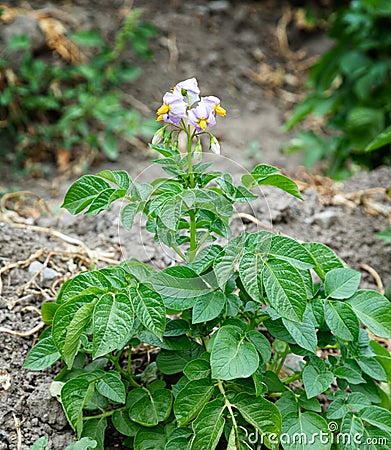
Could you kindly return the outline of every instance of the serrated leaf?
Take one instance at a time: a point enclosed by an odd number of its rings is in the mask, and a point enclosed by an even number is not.
[[[356,291],[359,285],[361,277],[360,273],[352,269],[346,268],[337,268],[333,269],[326,274],[324,284],[325,294],[329,297],[336,299],[346,299],[352,296]]]
[[[370,424],[383,430],[391,433],[391,412],[384,408],[377,406],[370,406],[363,409],[360,414],[361,419],[366,422]]]
[[[246,393],[240,393],[234,397],[232,401],[234,406],[239,410],[244,419],[258,430],[263,435],[268,435],[274,432],[278,437],[281,433],[282,421],[280,412],[276,405],[266,400],[261,396],[255,397]]]
[[[134,306],[136,314],[139,319],[146,328],[160,338],[162,338],[164,333],[166,321],[166,310],[162,298],[157,292],[142,284],[141,284],[136,288],[129,288],[129,294]]]
[[[65,196],[64,201],[61,207],[66,208],[70,213],[74,215],[79,213],[92,204],[97,196],[107,189],[110,189],[110,185],[102,178],[92,175],[83,175],[70,187]]]
[[[102,296],[95,305],[92,316],[93,318],[93,333],[92,352],[94,358],[104,355],[116,349],[124,340],[128,336],[130,337],[134,322],[134,312],[132,303],[128,295],[120,294],[106,294]]]
[[[390,339],[391,337],[391,304],[389,300],[376,291],[366,290],[360,290],[347,301],[351,305],[354,312],[365,326],[373,333],[377,336]]]
[[[195,436],[191,443],[192,450],[214,450],[219,442],[220,438],[222,434],[225,422],[223,415],[225,408],[225,402],[219,397],[206,405],[193,423],[193,428]]]
[[[357,317],[349,304],[339,301],[324,301],[324,307],[325,319],[328,326],[333,333],[340,339],[348,341],[353,341],[358,339],[359,329],[359,322]]]
[[[74,450],[82,450],[92,448],[96,448],[96,450],[104,450],[105,437],[105,433],[107,426],[107,419],[105,417],[98,419],[92,419],[85,421],[83,428],[82,436],[81,440],[72,445],[80,444],[80,447],[74,447]],[[95,442],[96,446],[91,446],[91,442]],[[86,446],[81,446],[83,444]]]
[[[190,380],[177,396],[174,402],[174,413],[178,423],[178,426],[182,426],[186,424],[196,417],[200,410],[204,407],[211,397],[214,389],[213,385],[209,379]]]
[[[305,412],[299,414],[298,418],[290,418],[283,422],[283,433],[286,433],[289,437],[298,436],[299,438],[287,440],[281,443],[284,450],[328,450],[331,448],[332,440],[331,434],[329,430],[328,425],[325,419],[313,412]]]
[[[31,350],[30,350],[22,367],[26,369],[33,370],[41,370],[45,369],[50,366],[59,359],[60,359],[61,355],[54,343],[52,336],[49,336],[39,341]]]
[[[216,335],[211,353],[210,363],[212,371],[212,378],[224,380],[231,380],[237,378],[245,378],[250,376],[255,372],[259,365],[259,357],[255,347],[251,342],[246,342],[240,329],[234,326],[228,325],[220,328]]]
[[[263,281],[268,300],[271,306],[278,311],[281,316],[294,321],[301,321],[306,307],[307,294],[303,279],[297,269],[285,261],[279,260],[269,260],[265,265],[263,272]]]
[[[225,305],[226,299],[224,294],[220,291],[214,291],[212,292],[197,298],[196,299],[193,306],[192,323],[195,324],[209,321],[219,316],[223,309]]]
[[[302,375],[304,386],[306,390],[307,396],[309,399],[314,397],[324,392],[328,389],[330,385],[333,381],[334,377],[333,373],[328,371],[320,372],[312,365],[307,365],[304,369]]]
[[[166,389],[159,389],[153,392],[151,392],[146,389],[140,389],[138,388],[131,391],[127,399],[127,405],[129,405],[129,415],[132,420],[141,425],[150,427],[156,425],[160,422],[166,420],[171,411],[172,399],[172,395],[170,391]]]
[[[109,371],[97,382],[96,387],[97,391],[102,395],[110,400],[119,403],[125,403],[126,399],[126,393],[124,384],[119,373],[113,371]]]
[[[132,181],[129,175],[126,171],[122,170],[116,170],[112,171],[108,170],[104,170],[100,172],[96,175],[109,181],[110,181],[118,186],[118,187],[127,191],[129,188]]]

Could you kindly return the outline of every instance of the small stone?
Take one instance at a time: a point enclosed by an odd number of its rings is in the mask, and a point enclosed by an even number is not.
[[[211,12],[217,13],[221,12],[226,11],[228,10],[230,6],[229,1],[223,0],[218,0],[214,1],[210,1],[208,4],[208,7]]]
[[[328,228],[329,228],[338,220],[339,216],[335,211],[331,210],[326,210],[324,211],[316,214],[310,218],[309,218],[308,222],[312,224],[317,224],[323,228],[327,229]]]
[[[49,281],[54,279],[58,277],[59,273],[55,270],[51,268],[47,267],[44,267],[42,263],[38,261],[33,261],[30,265],[28,270],[31,275],[33,275],[40,271],[42,271],[42,277],[44,281]]]

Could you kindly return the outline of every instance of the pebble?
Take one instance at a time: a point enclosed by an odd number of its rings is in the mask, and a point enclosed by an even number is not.
[[[55,270],[51,268],[47,267],[44,267],[42,263],[38,261],[33,261],[30,265],[28,270],[29,274],[33,275],[42,270],[42,277],[44,281],[49,281],[54,279],[58,277],[59,273]]]
[[[321,226],[321,227],[325,229],[329,228],[338,220],[339,216],[335,211],[331,210],[325,210],[325,211],[318,213],[307,219],[309,224],[317,224]]]

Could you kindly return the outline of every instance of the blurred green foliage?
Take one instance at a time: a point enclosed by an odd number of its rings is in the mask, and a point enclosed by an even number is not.
[[[348,7],[339,10],[330,17],[331,23],[330,35],[336,42],[333,48],[322,55],[315,65],[310,69],[308,84],[311,91],[297,107],[285,125],[288,131],[310,114],[324,118],[326,135],[321,136],[311,131],[301,131],[290,144],[288,151],[305,151],[305,164],[310,166],[322,159],[329,159],[328,175],[338,178],[349,176],[349,163],[353,162],[361,166],[373,168],[382,164],[391,163],[391,154],[389,142],[371,145],[379,134],[391,124],[391,2],[387,0],[352,0]]]
[[[69,158],[75,157],[75,151],[102,152],[112,160],[117,159],[119,139],[130,139],[136,133],[150,135],[155,131],[156,125],[151,121],[143,121],[138,112],[124,107],[123,100],[123,93],[119,88],[122,84],[134,81],[140,75],[140,68],[127,62],[123,56],[124,51],[130,48],[137,57],[148,59],[152,56],[148,43],[150,38],[156,34],[156,30],[151,25],[139,22],[140,11],[134,11],[124,21],[110,46],[97,31],[81,31],[70,36],[72,42],[82,49],[87,49],[94,55],[84,62],[68,63],[51,60],[47,62],[41,58],[36,57],[29,49],[30,45],[29,39],[23,35],[14,36],[10,41],[4,53],[12,56],[13,52],[17,52],[21,59],[17,69],[13,71],[11,58],[0,57],[0,119],[4,125],[0,130],[0,155],[13,162],[16,168],[24,167],[33,154],[33,161],[41,161],[47,158],[48,154],[54,156],[58,150],[69,151]]]

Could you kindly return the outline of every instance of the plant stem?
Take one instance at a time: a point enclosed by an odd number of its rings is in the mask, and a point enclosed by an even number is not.
[[[117,411],[120,411],[126,409],[126,404],[125,406],[112,410],[96,415],[83,417],[84,422],[85,421],[94,419],[98,419],[108,417],[112,415]]]
[[[303,373],[299,372],[291,376],[281,379],[281,382],[285,384],[288,384],[297,380],[301,378],[302,374]]]
[[[114,366],[119,373],[129,382],[129,384],[135,387],[140,387],[140,386],[134,379],[132,375],[123,369],[119,363],[119,357],[116,357],[111,355],[107,355],[107,357]],[[118,355],[121,356],[122,352]]]
[[[193,261],[196,255],[197,250],[196,229],[196,215],[195,210],[191,210],[189,211],[190,223],[190,235],[189,262]]]
[[[183,260],[187,260],[186,259],[183,253],[182,252],[177,246],[173,245],[172,248]]]
[[[228,409],[232,419],[234,430],[235,428],[236,442],[239,442],[238,427],[233,411],[232,406],[233,406],[229,401],[227,397],[224,388],[222,380],[218,380],[218,386],[220,391],[224,397],[225,401],[225,404]]]
[[[277,377],[283,366],[287,356],[289,352],[289,348],[288,344],[284,344],[286,345],[285,348],[284,352],[281,354],[281,358],[279,363],[274,371],[276,373]]]

